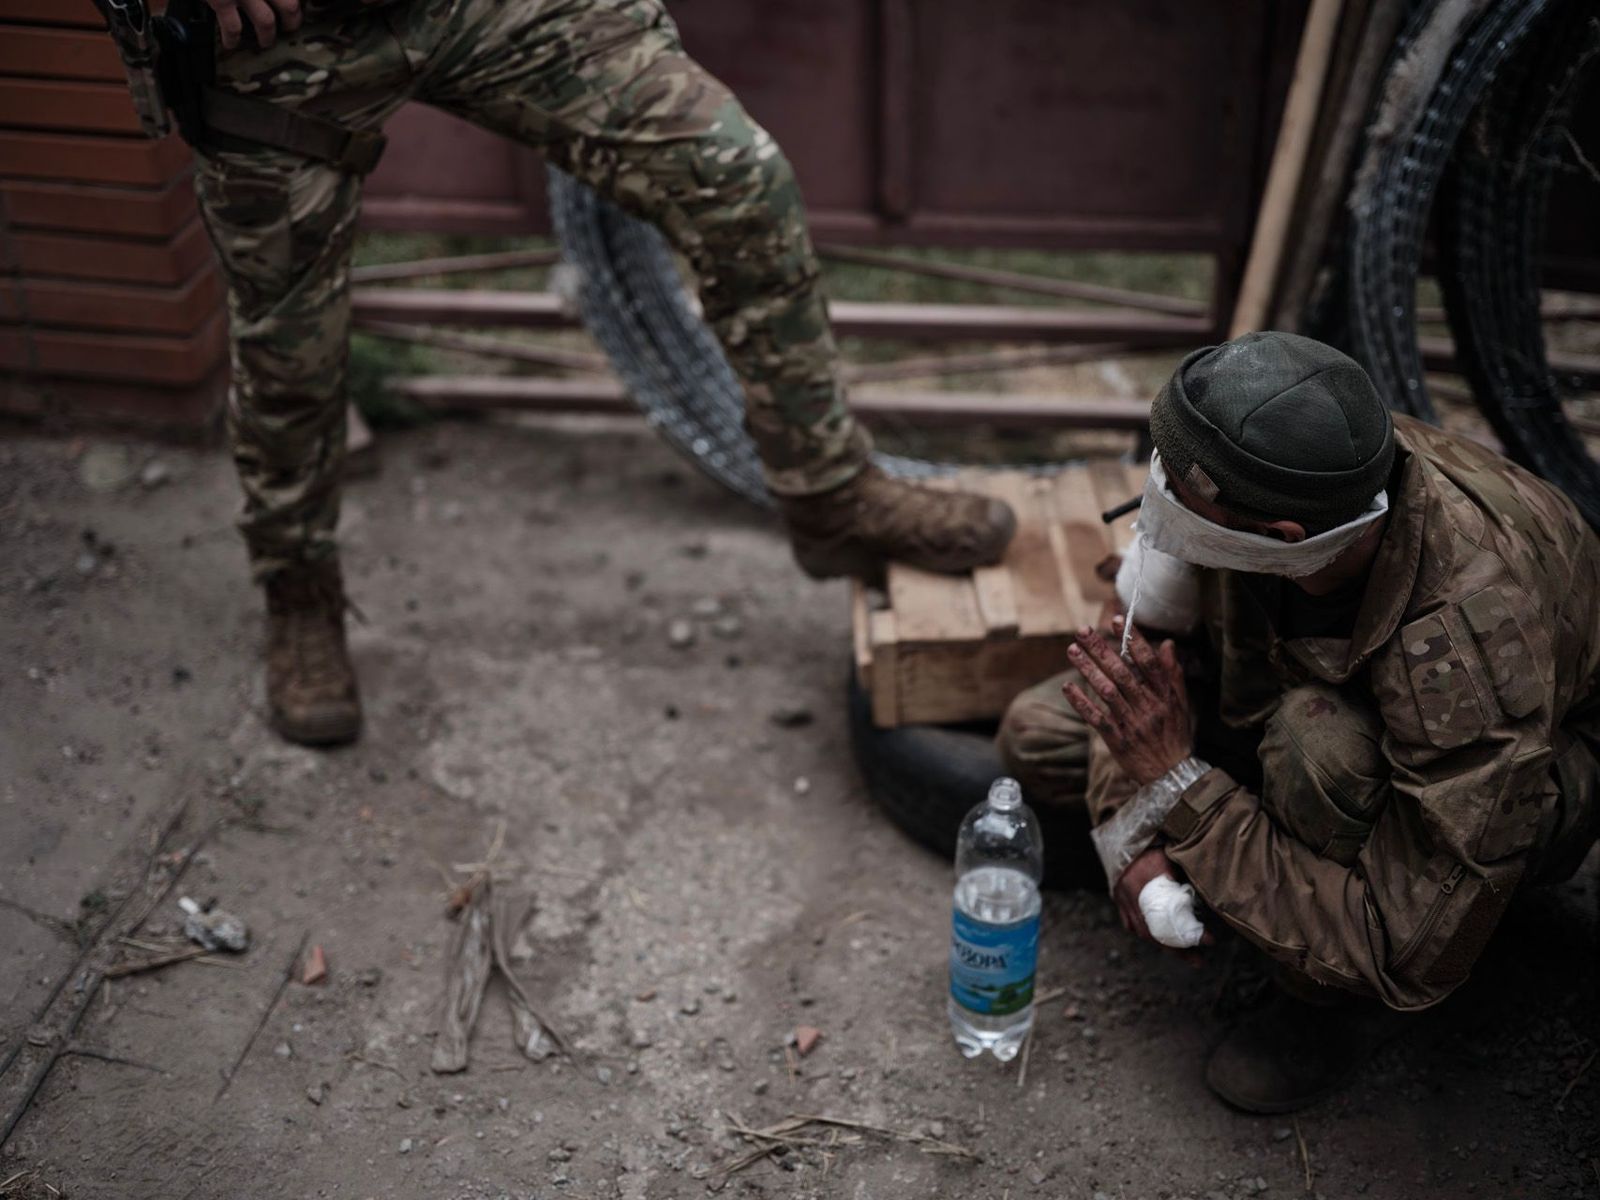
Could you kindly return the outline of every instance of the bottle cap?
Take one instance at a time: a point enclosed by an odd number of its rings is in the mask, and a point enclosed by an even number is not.
[[[1022,791],[1018,781],[1009,777],[999,777],[992,783],[988,795],[988,803],[991,807],[1004,811],[1014,809],[1022,804]]]

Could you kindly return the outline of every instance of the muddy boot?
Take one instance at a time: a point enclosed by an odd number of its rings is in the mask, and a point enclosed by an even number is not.
[[[1216,1095],[1235,1108],[1253,1114],[1282,1114],[1300,1110],[1344,1087],[1378,1049],[1406,1029],[1406,1015],[1388,1009],[1374,1001],[1349,1000],[1330,1005],[1306,1003],[1280,990],[1262,1009],[1246,1015],[1213,1051],[1205,1068],[1205,1082]]]
[[[344,624],[345,597],[337,561],[302,565],[274,573],[265,581],[268,609],[267,684],[272,725],[288,740],[311,745],[326,745],[351,741],[360,733],[361,711],[355,675],[347,653]]]
[[[818,495],[778,498],[790,533],[795,558],[808,575],[818,579],[847,575],[874,582],[881,581],[889,559],[937,572],[958,573],[999,561],[1016,530],[1016,516],[1005,502],[967,493],[934,490],[891,478],[875,466],[869,466],[845,485]]]

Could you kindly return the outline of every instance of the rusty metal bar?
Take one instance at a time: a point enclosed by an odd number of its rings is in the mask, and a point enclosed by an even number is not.
[[[828,243],[817,248],[825,259],[973,283],[1038,295],[1116,305],[1126,308],[1186,317],[1206,316],[1206,307],[1202,302],[1114,287],[1053,278],[1028,273],[916,258]]]
[[[839,301],[829,304],[833,326],[840,335],[889,338],[947,340],[964,338],[984,340],[1046,342],[1135,342],[1147,347],[1197,345],[1214,331],[1210,320],[1118,310],[1068,310],[1056,308],[985,305],[915,304]],[[488,327],[567,328],[579,324],[555,294],[540,292],[384,288],[360,288],[352,296],[355,319]]]
[[[358,284],[399,281],[467,273],[481,273],[552,266],[561,261],[562,255],[559,250],[523,250],[450,257],[357,267],[351,271],[352,282]]]
[[[1559,379],[1577,382],[1587,387],[1600,387],[1600,356],[1560,353],[1549,353],[1547,360],[1551,373]],[[1419,346],[1426,369],[1460,373],[1453,345],[1448,338],[1419,338]]]
[[[359,331],[382,338],[437,347],[443,349],[510,360],[531,365],[609,375],[611,370],[608,360],[602,355],[550,347],[535,346],[482,335],[441,330],[377,320],[357,320],[356,327]]]
[[[1546,297],[1541,305],[1541,318],[1548,323],[1569,321],[1578,322],[1600,321],[1600,298],[1568,297],[1557,299]],[[1424,307],[1417,310],[1418,323],[1444,323],[1448,318],[1443,307]]]
[[[865,393],[852,396],[851,407],[869,425],[889,422],[960,426],[977,424],[1019,428],[1142,428],[1148,420],[1148,402],[1117,399],[1083,399],[1037,395],[941,392],[933,393]],[[445,409],[488,409],[621,415],[638,415],[621,384],[613,379],[555,379],[503,376],[420,376],[396,382],[395,391],[427,406]]]
[[[1014,370],[1042,366],[1065,366],[1135,351],[1137,347],[1121,343],[1034,347],[1035,348],[965,355],[935,355],[903,359],[883,363],[851,364],[845,368],[845,376],[851,383],[900,381],[908,379],[949,377],[959,375]]]

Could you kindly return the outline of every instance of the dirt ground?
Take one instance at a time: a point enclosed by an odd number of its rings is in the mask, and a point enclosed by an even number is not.
[[[220,453],[9,437],[0,457],[0,1053],[19,1055],[0,1087],[7,1105],[79,999],[83,1022],[0,1156],[0,1195],[139,1198],[272,1197],[770,1197],[1170,1198],[1600,1196],[1600,994],[1595,857],[1572,883],[1516,906],[1472,984],[1375,1061],[1346,1092],[1293,1120],[1235,1115],[1210,1099],[1200,1061],[1242,994],[1222,948],[1199,970],[1126,938],[1098,893],[1047,898],[1040,985],[1066,991],[1042,1007],[1026,1069],[958,1058],[943,1018],[950,868],[905,840],[869,803],[851,760],[841,703],[848,656],[846,588],[802,580],[766,519],[700,480],[639,427],[439,424],[384,439],[382,474],[351,486],[343,527],[369,727],[358,746],[325,754],[281,744],[262,720],[259,609],[232,526],[236,486]],[[534,1064],[517,1054],[500,984],[490,989],[464,1074],[429,1072],[447,943],[446,872],[481,858],[502,827],[504,884],[531,890],[538,907],[518,947],[522,977],[579,1053]],[[178,894],[216,900],[251,923],[253,946],[230,967],[188,961],[79,994],[78,945],[135,894],[153,857],[160,885],[189,850],[197,852],[137,936],[156,943],[179,933]],[[728,1125],[768,1126],[794,1113],[827,1114],[970,1147],[982,1162],[931,1153],[912,1140],[846,1129],[728,1173],[747,1148]],[[302,937],[326,949],[328,980],[276,990]],[[822,1043],[791,1070],[783,1041],[801,1023],[821,1029]],[[771,715],[798,705],[815,721],[784,728]],[[670,645],[672,621],[694,622],[693,646]]]

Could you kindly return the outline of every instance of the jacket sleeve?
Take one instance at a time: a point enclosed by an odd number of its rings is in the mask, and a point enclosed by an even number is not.
[[[1373,682],[1388,731],[1383,748],[1392,770],[1392,793],[1352,868],[1320,856],[1277,826],[1255,796],[1222,771],[1214,769],[1187,790],[1163,827],[1168,853],[1219,917],[1272,956],[1320,982],[1375,996],[1394,1009],[1418,1009],[1434,1004],[1465,980],[1523,874],[1542,812],[1551,797],[1549,726],[1536,696],[1518,718],[1505,711],[1481,656],[1421,638],[1432,626],[1401,630],[1416,653],[1397,652],[1390,664],[1374,664]],[[1465,635],[1456,618],[1429,617],[1439,629]]]

